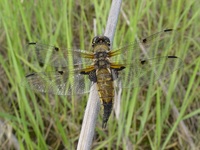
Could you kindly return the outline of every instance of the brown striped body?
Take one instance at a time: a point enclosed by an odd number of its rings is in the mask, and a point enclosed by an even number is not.
[[[104,43],[98,43],[94,48],[95,59],[94,60],[94,67],[96,71],[96,78],[98,93],[104,110],[102,127],[105,128],[106,126],[106,124],[111,113],[114,100],[114,89],[113,80],[111,72],[110,63],[109,59],[108,54],[110,50],[109,46],[105,44],[105,41],[102,42]]]
[[[97,85],[98,91],[101,101],[103,101],[107,103],[108,103],[113,100],[114,94],[114,88],[113,83],[112,76],[110,72],[109,68],[105,69],[100,69],[96,71],[97,79]]]
[[[106,124],[111,113],[114,99],[114,89],[112,77],[111,73],[109,68],[104,68],[106,69],[100,69],[96,71],[97,81],[97,87],[100,99],[102,103],[104,108],[103,123],[102,125],[104,129],[106,126]]]
[[[124,66],[113,63],[110,62],[110,57],[111,57],[117,54],[112,54],[110,50],[110,41],[108,37],[104,36],[95,36],[92,43],[94,55],[94,61],[93,65],[84,69],[82,69],[81,74],[88,74],[89,78],[92,82],[96,82],[97,84],[98,93],[104,110],[102,127],[105,128],[110,115],[112,110],[114,99],[114,86],[113,79],[114,81],[117,77],[117,72],[125,68]],[[113,73],[115,74],[113,77]],[[86,57],[89,58],[91,57]]]

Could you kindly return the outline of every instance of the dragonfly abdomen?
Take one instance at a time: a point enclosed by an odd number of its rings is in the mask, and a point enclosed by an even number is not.
[[[100,99],[103,105],[104,110],[103,121],[102,127],[105,128],[106,126],[106,124],[111,113],[114,99],[114,87],[111,73],[108,67],[104,69],[99,69],[96,71],[97,81],[97,87]]]

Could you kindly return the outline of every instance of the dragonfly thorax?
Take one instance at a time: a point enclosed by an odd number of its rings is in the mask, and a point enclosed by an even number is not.
[[[103,45],[97,45],[94,49],[94,59],[95,57],[94,62],[95,69],[109,68],[110,67],[110,63],[108,55],[109,51],[109,47],[105,45],[101,44]]]
[[[108,58],[102,58],[100,59],[95,59],[94,63],[95,69],[104,69],[102,68],[106,69],[104,68],[110,68],[110,63]]]
[[[106,51],[99,51],[101,52],[97,52],[94,54],[96,59],[104,59],[108,57],[108,52]]]

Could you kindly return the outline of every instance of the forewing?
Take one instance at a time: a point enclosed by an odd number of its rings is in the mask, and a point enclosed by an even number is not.
[[[27,87],[40,92],[53,94],[60,95],[67,95],[82,94],[86,93],[90,91],[90,87],[93,83],[90,82],[87,75],[83,75],[78,73],[78,71],[71,72],[63,71],[53,71],[51,72],[33,73],[26,76],[26,79],[23,80],[22,84]]]
[[[154,56],[159,54],[165,52],[172,47],[177,36],[177,30],[170,29],[166,29],[166,30],[161,31],[154,34],[150,36],[145,38],[126,45],[127,46],[125,46],[121,48],[112,50],[109,55],[110,55],[112,61],[120,63],[126,63],[126,64],[132,61],[140,59],[156,57]],[[146,54],[145,55],[143,50],[145,50]]]
[[[127,67],[125,69],[118,72],[118,77],[115,81],[117,86],[119,87],[126,88],[132,88],[146,85],[151,84],[160,79],[169,75],[175,71],[183,67],[183,61],[179,58],[175,56],[167,56],[163,57],[159,57],[145,60],[137,60],[129,64],[123,66]],[[116,76],[116,74],[113,75]]]
[[[48,45],[43,44],[39,43],[34,43],[34,42],[28,44],[28,50],[29,52],[28,57],[32,59],[36,59],[39,63],[43,64],[47,64],[56,67],[66,67],[70,65],[72,65],[76,68],[78,68],[80,69],[88,65],[91,65],[93,57],[93,54],[89,52],[82,50],[66,49]],[[82,65],[84,64],[85,66]]]

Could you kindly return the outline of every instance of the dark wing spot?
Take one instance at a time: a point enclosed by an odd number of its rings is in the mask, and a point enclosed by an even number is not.
[[[35,75],[35,73],[31,73],[31,74],[25,76],[26,78],[31,76]]]
[[[142,65],[146,63],[146,60],[142,60],[141,63]]]
[[[89,74],[89,72],[83,71],[81,71],[80,74],[84,74],[85,75]]]
[[[36,45],[36,42],[30,42],[27,44],[32,45]]]
[[[147,41],[146,37],[145,39],[142,40],[143,43],[146,43]]]
[[[58,47],[54,47],[54,50],[59,51],[59,48]]]
[[[122,70],[126,68],[127,67],[123,66],[119,69]]]
[[[173,56],[168,56],[168,58],[177,58],[179,57]]]
[[[64,71],[59,71],[57,72],[61,75],[64,74]]]
[[[172,29],[165,29],[164,32],[168,32],[174,30]]]

